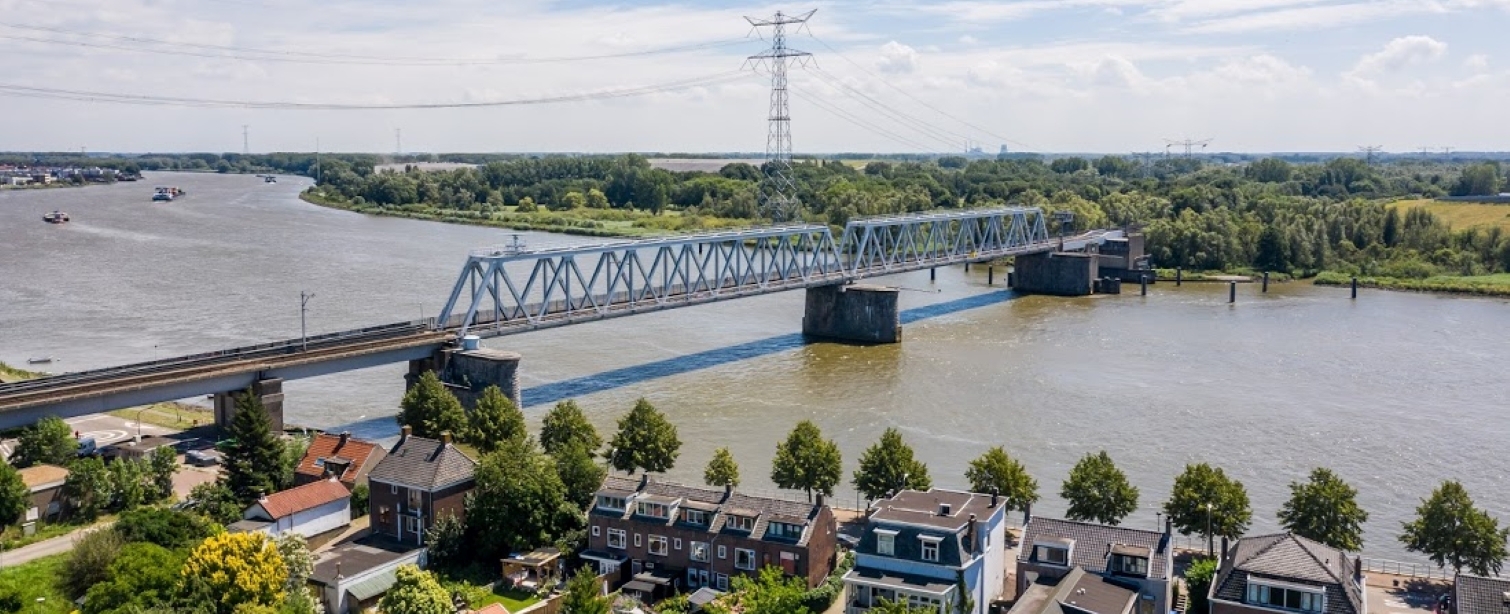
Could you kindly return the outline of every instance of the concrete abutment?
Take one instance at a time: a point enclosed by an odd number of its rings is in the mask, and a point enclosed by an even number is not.
[[[409,372],[405,375],[406,390],[414,385],[425,371],[434,371],[468,411],[475,407],[476,401],[487,387],[495,385],[515,404],[522,407],[517,371],[522,356],[516,352],[488,349],[443,348],[430,357],[409,362]]]
[[[259,378],[250,388],[251,393],[259,398],[269,418],[273,432],[282,432],[284,428],[284,394],[282,390],[283,380],[278,378]],[[247,389],[241,389],[213,394],[214,415],[217,428],[223,430],[229,427],[236,413],[236,399],[247,393]]]
[[[1018,256],[1015,260],[1015,270],[1012,277],[1012,288],[1022,293],[1064,296],[1085,296],[1093,293],[1098,274],[1098,257],[1093,254],[1060,252]]]
[[[809,287],[806,292],[802,331],[806,337],[864,344],[897,343],[901,341],[902,333],[898,303],[899,289],[868,285],[836,285]]]

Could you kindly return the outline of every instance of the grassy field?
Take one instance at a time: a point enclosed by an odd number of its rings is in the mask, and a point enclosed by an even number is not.
[[[1477,226],[1498,227],[1510,232],[1510,205],[1473,203],[1443,202],[1427,199],[1397,201],[1389,206],[1403,212],[1412,208],[1424,208],[1448,224],[1455,230],[1463,230]]]
[[[29,371],[9,366],[6,363],[0,362],[0,383],[11,382],[34,378],[39,376],[39,373]]]
[[[1480,276],[1438,276],[1422,279],[1358,277],[1359,286],[1393,290],[1452,293],[1491,296],[1503,296],[1510,297],[1510,274],[1496,274]],[[1345,286],[1351,284],[1351,277],[1343,274],[1327,272],[1316,277],[1315,283],[1319,285]]]
[[[67,553],[39,559],[22,565],[0,569],[0,610],[25,612],[29,614],[66,614],[74,610],[73,603],[57,588]],[[20,610],[9,610],[11,605],[18,605]]]
[[[125,419],[135,421],[140,417],[141,422],[178,430],[185,430],[214,423],[214,414],[211,410],[197,406],[173,402],[168,402],[142,407],[120,409],[107,412],[111,415]]]

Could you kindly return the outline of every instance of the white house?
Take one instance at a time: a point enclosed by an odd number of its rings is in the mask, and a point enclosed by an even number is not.
[[[233,531],[260,531],[274,536],[291,531],[308,538],[349,526],[351,517],[350,504],[350,492],[336,479],[332,478],[303,485],[262,497],[244,512],[243,520],[228,527]]]
[[[1002,595],[1005,579],[1005,507],[998,496],[939,489],[925,491],[905,490],[871,505],[868,525],[855,552],[855,567],[842,578],[847,592],[845,614],[864,614],[882,601],[899,602],[941,614],[958,612],[961,602],[968,603],[970,614],[984,614]]]

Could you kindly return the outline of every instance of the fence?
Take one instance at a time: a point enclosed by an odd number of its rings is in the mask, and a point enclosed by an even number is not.
[[[1404,562],[1382,559],[1375,559],[1364,557],[1361,562],[1365,572],[1389,574],[1414,578],[1451,580],[1454,574],[1446,569],[1434,565]]]

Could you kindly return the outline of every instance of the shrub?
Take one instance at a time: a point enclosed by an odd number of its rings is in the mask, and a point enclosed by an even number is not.
[[[77,539],[65,565],[60,580],[61,584],[59,588],[71,598],[75,599],[83,595],[90,587],[107,579],[107,570],[117,557],[125,542],[115,530],[95,530],[86,533]]]

